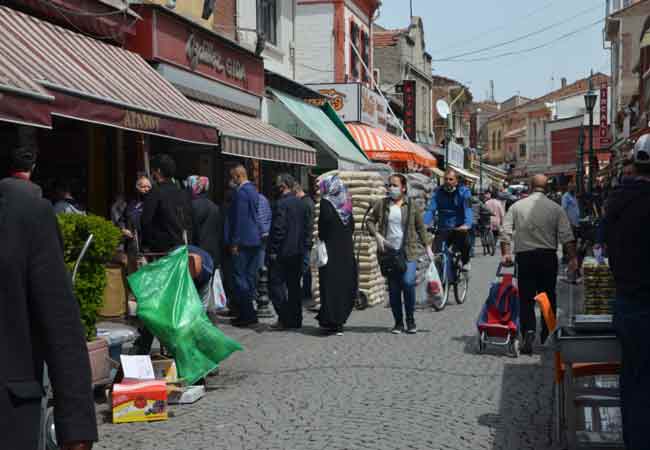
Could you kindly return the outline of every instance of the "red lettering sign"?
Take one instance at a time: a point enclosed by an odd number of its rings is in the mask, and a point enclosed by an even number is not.
[[[412,141],[416,142],[416,110],[415,87],[415,80],[405,80],[403,83],[404,121],[404,130],[407,135]]]
[[[608,82],[601,83],[600,94],[600,123],[599,132],[600,148],[605,147],[611,144],[611,140],[609,137],[608,110]]]

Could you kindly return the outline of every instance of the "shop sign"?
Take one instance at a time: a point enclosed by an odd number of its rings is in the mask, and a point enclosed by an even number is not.
[[[599,133],[600,147],[605,147],[611,145],[611,138],[609,138],[608,111],[608,84],[606,81],[602,83],[600,91],[600,122]]]
[[[203,64],[220,74],[225,73],[228,77],[238,81],[244,81],[246,78],[246,71],[244,66],[239,60],[229,57],[223,58],[220,52],[215,49],[214,43],[197,37],[193,32],[187,40],[185,50],[191,69],[195,71],[199,64]]]
[[[128,110],[126,112],[121,124],[126,128],[135,129],[145,131],[155,131],[159,130],[160,126],[160,118],[150,115],[142,113]]]
[[[387,109],[383,100],[379,94],[358,83],[340,84],[322,84],[310,86],[321,94],[328,97],[331,105],[343,122],[352,122],[363,123],[376,128],[386,129],[388,120]],[[318,100],[308,102],[313,104],[318,103]]]
[[[416,135],[416,102],[415,95],[416,85],[415,80],[404,80],[402,90],[403,94],[404,112],[404,131],[411,141],[415,141],[417,136]]]

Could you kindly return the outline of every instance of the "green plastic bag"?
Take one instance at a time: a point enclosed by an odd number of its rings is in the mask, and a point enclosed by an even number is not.
[[[239,343],[225,335],[211,323],[204,311],[202,304],[189,272],[187,246],[182,246],[167,256],[147,265],[128,277],[129,285],[138,302],[137,314],[147,328],[168,349],[175,359],[179,375],[187,384],[193,384],[213,370],[233,352],[242,349]]]

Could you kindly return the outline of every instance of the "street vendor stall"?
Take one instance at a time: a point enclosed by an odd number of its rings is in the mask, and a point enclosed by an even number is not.
[[[611,313],[615,292],[611,273],[606,259],[599,262],[594,258],[586,258],[584,262],[584,286],[568,284],[568,295],[564,296],[565,304],[560,304],[560,310],[566,313],[559,316],[559,324],[555,337],[556,388],[555,392],[556,408],[556,438],[566,443],[569,450],[579,449],[624,448],[622,441],[618,381],[621,357],[619,344],[614,331]]]

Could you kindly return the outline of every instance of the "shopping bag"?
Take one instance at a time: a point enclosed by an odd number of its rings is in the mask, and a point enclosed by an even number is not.
[[[222,277],[219,269],[214,271],[211,283],[211,300],[208,305],[207,312],[215,312],[221,310],[225,308],[227,303],[227,299],[224,287],[223,286]]]
[[[443,289],[436,265],[434,261],[431,261],[427,270],[426,276],[427,290],[428,298],[430,303],[443,297],[444,295]]]
[[[202,303],[189,272],[187,246],[182,246],[167,256],[144,266],[128,278],[129,285],[138,302],[137,315],[146,327],[174,357],[181,378],[188,384],[192,384],[204,377],[215,369],[219,363],[236,351],[243,349],[239,343],[225,335],[211,323],[204,311]]]
[[[326,266],[328,262],[328,255],[326,245],[322,240],[317,240],[312,250],[310,257],[310,264],[312,268],[320,268]]]

